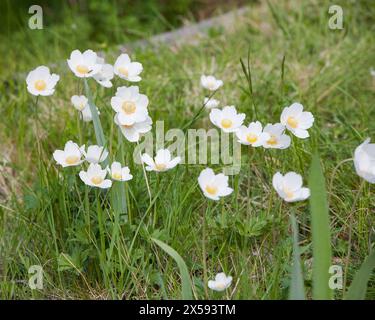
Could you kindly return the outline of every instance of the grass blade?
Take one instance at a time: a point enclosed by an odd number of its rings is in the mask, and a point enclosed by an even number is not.
[[[362,264],[359,270],[357,271],[345,297],[345,300],[361,300],[365,299],[366,295],[367,288],[367,284],[375,266],[375,249],[365,260]]]
[[[327,195],[324,177],[318,156],[314,155],[312,160],[309,177],[309,186],[311,193],[310,199],[311,221],[312,240],[313,250],[313,298],[322,300],[325,299],[331,299],[332,295],[332,291],[329,287],[329,268],[331,264],[331,245],[330,240],[329,213],[327,199]]]
[[[298,243],[298,228],[295,216],[292,213],[291,218],[291,222],[293,233],[293,264],[291,277],[289,297],[289,300],[305,300],[304,280],[301,266],[300,255],[300,251]]]
[[[163,242],[157,239],[153,238],[150,239],[154,242],[169,255],[175,260],[177,264],[180,271],[181,281],[182,282],[181,297],[184,300],[191,300],[192,298],[192,291],[191,287],[192,285],[191,281],[186,264],[180,255],[172,248]]]

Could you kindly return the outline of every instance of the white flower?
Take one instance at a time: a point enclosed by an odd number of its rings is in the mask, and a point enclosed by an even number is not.
[[[73,73],[78,77],[82,78],[91,77],[96,74],[102,69],[102,66],[99,62],[98,64],[97,55],[93,50],[86,50],[83,54],[78,50],[74,50],[71,54],[69,59],[67,61],[68,64]]]
[[[270,137],[263,145],[264,148],[271,148],[284,149],[289,147],[291,143],[291,138],[283,132],[285,132],[285,126],[279,123],[275,123],[277,124],[267,124],[264,129],[263,132],[267,133],[271,136]]]
[[[206,197],[213,200],[217,200],[221,197],[227,196],[233,192],[232,188],[228,187],[228,177],[222,173],[215,175],[214,171],[209,168],[205,168],[207,169],[202,170],[198,178],[198,182],[201,189]]]
[[[44,96],[48,96],[53,94],[55,90],[55,87],[60,78],[57,74],[51,74],[49,68],[45,66],[40,66],[35,69],[29,72],[26,78],[27,89],[31,94],[36,96],[40,95]]]
[[[81,116],[83,121],[85,122],[89,122],[93,119],[91,110],[89,104],[87,104],[83,110],[81,112]],[[96,106],[96,109],[99,116],[100,114],[100,112],[98,108]]]
[[[304,112],[301,104],[297,103],[293,103],[290,107],[285,107],[281,115],[280,120],[281,124],[285,126],[289,130],[296,136],[303,139],[309,137],[308,129],[312,127],[314,120],[314,118],[311,112]]]
[[[274,189],[275,189],[279,196],[287,202],[294,202],[304,200],[310,196],[310,192],[309,188],[302,187],[303,182],[301,175],[294,172],[289,172],[283,176],[279,171],[273,177],[273,181],[272,181]]]
[[[85,160],[89,162],[89,163],[93,163],[96,164],[103,161],[107,158],[108,154],[108,151],[101,146],[96,145],[92,145],[88,147],[87,152],[84,153],[85,157]]]
[[[121,54],[117,59],[114,65],[114,73],[117,75],[121,78],[131,82],[138,82],[142,79],[139,75],[143,70],[142,64],[138,62],[132,62],[127,54]]]
[[[360,145],[355,149],[354,158],[354,163],[357,174],[361,177],[367,181],[371,183],[375,183],[375,144],[370,144],[370,138],[368,138]]]
[[[202,75],[200,80],[203,87],[211,91],[214,91],[218,89],[223,85],[223,81],[215,78],[215,77],[211,75],[207,76],[206,75]]]
[[[111,100],[111,105],[114,110],[118,115],[118,122],[122,125],[131,125],[136,122],[140,122],[145,121],[148,115],[147,105],[149,101],[146,95],[140,94],[138,86],[133,86],[127,87],[123,86],[118,88],[117,89],[116,94]]]
[[[258,121],[250,123],[248,127],[244,126],[241,126],[236,132],[236,136],[239,138],[238,142],[245,145],[250,145],[254,147],[256,147],[263,146],[266,141],[270,139],[270,134],[265,132],[262,132],[262,124]]]
[[[142,155],[141,156],[142,161],[147,164],[146,169],[148,171],[153,171],[160,172],[168,170],[174,168],[177,164],[181,162],[181,158],[179,157],[171,158],[171,154],[169,150],[167,149],[162,149],[158,150],[155,158],[153,159],[147,154],[146,153]]]
[[[372,77],[375,77],[375,71],[371,66],[370,71],[370,73]]]
[[[152,120],[148,115],[145,120],[141,122],[136,122],[131,125],[121,125],[117,119],[118,115],[119,114],[116,114],[114,120],[116,125],[117,124],[120,128],[122,133],[128,141],[132,142],[136,142],[140,140],[141,135],[150,131],[152,127]]]
[[[79,95],[74,95],[71,97],[71,101],[73,105],[77,110],[82,111],[88,104],[88,99],[83,95],[77,96]]]
[[[100,165],[99,164],[91,163],[88,168],[87,171],[80,171],[79,176],[84,183],[89,186],[103,188],[103,189],[110,188],[112,185],[112,181],[108,179],[104,179],[106,178],[107,171],[106,169],[102,169]]]
[[[111,176],[113,180],[122,181],[127,181],[132,179],[134,177],[130,174],[130,170],[127,166],[123,167],[122,167],[120,162],[113,162],[110,169],[108,167],[108,171]]]
[[[209,109],[216,108],[219,106],[220,102],[221,101],[211,98],[206,97],[205,96],[204,101],[205,108]]]
[[[103,58],[97,57],[96,62],[101,65],[101,68],[99,72],[95,74],[94,75],[93,77],[97,83],[106,88],[111,88],[112,86],[112,82],[110,81],[114,78],[113,66],[107,63],[105,63]]]
[[[216,291],[223,291],[228,288],[231,284],[232,280],[232,277],[230,276],[226,276],[225,273],[219,273],[215,276],[215,280],[209,280],[208,283],[208,287],[213,290]]]
[[[236,131],[242,124],[245,118],[245,114],[241,113],[242,114],[238,114],[235,107],[233,106],[226,106],[221,110],[216,108],[212,109],[209,116],[212,123],[223,130],[223,131],[228,133]]]
[[[65,145],[64,150],[58,150],[54,151],[53,156],[53,157],[57,163],[61,165],[62,167],[75,166],[80,164],[84,161],[81,158],[84,153],[84,149],[85,147],[84,145],[80,147],[75,143],[71,141],[68,141]]]

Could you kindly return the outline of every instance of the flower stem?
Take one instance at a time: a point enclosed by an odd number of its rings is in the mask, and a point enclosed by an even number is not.
[[[203,210],[202,223],[202,259],[203,271],[204,283],[205,299],[209,299],[207,284],[208,286],[208,275],[206,257],[206,214],[208,210],[209,212],[210,206],[210,202],[208,202],[206,209]]]

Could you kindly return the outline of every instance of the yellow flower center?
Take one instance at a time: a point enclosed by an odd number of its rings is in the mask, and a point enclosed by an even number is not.
[[[209,89],[213,90],[215,87],[215,82],[211,81],[210,82],[209,81],[207,85]]]
[[[129,129],[133,127],[135,125],[133,124],[129,125],[120,125],[125,129]]]
[[[220,283],[216,283],[217,290],[218,289],[224,289],[225,288],[225,284],[221,282]]]
[[[127,114],[133,114],[136,110],[136,106],[134,102],[127,101],[122,104],[122,110]]]
[[[43,80],[38,80],[34,83],[36,84],[34,85],[36,90],[41,91],[45,90],[47,85],[45,81]]]
[[[155,167],[158,171],[162,171],[166,169],[166,164],[162,163],[160,164],[156,164]]]
[[[213,186],[207,185],[205,189],[207,193],[211,195],[215,195],[218,191],[218,188],[215,186]]]
[[[103,182],[103,178],[102,178],[99,176],[95,176],[91,178],[91,182],[96,185],[98,185],[102,183]]]
[[[119,67],[121,68],[118,68],[119,73],[125,76],[126,77],[128,77],[128,69],[124,67]]]
[[[76,68],[77,72],[81,74],[87,74],[89,71],[88,67],[83,65],[78,65]]]
[[[289,199],[293,198],[294,194],[294,193],[287,188],[284,188],[283,190],[285,194],[287,199]]]
[[[249,142],[251,144],[255,143],[258,139],[258,137],[256,135],[252,134],[248,134],[246,137],[247,142]]]
[[[222,127],[226,129],[230,128],[232,125],[232,121],[228,119],[223,119],[221,122]]]
[[[271,135],[271,137],[267,142],[267,144],[272,145],[277,145],[278,142],[276,137],[273,135]]]
[[[294,129],[297,128],[298,124],[298,121],[293,117],[288,117],[287,123],[290,127]]]
[[[122,179],[122,177],[121,173],[117,172],[116,172],[112,174],[113,179],[120,180]]]
[[[79,160],[79,157],[77,156],[68,156],[65,160],[67,164],[72,165],[72,164],[76,164]]]

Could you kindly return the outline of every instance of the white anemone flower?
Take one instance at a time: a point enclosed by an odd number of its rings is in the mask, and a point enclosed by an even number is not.
[[[102,69],[102,64],[98,63],[98,59],[97,55],[94,51],[90,50],[86,50],[86,51],[82,53],[78,50],[74,50],[71,54],[67,62],[72,72],[78,77],[82,78],[86,78],[91,77],[96,74]]]
[[[223,85],[223,81],[215,78],[215,77],[211,75],[205,76],[207,75],[202,75],[200,81],[201,81],[201,85],[206,89],[213,91],[217,90]]]
[[[127,166],[123,167],[122,167],[120,162],[113,162],[110,168],[108,168],[108,171],[111,176],[111,177],[113,180],[122,181],[128,181],[132,179],[134,177],[130,174],[130,170]]]
[[[124,86],[117,88],[116,94],[111,100],[111,105],[114,110],[118,115],[118,122],[122,125],[131,125],[136,122],[140,122],[145,121],[148,115],[148,111],[147,108],[149,101],[146,95],[140,94],[138,86],[133,86],[127,87]]]
[[[310,137],[307,129],[311,128],[313,124],[314,118],[311,112],[303,111],[303,105],[299,103],[293,103],[290,107],[285,107],[281,114],[280,121],[282,125],[283,125],[296,136],[303,139]]]
[[[166,171],[175,167],[177,164],[181,162],[181,158],[179,157],[171,158],[171,154],[169,150],[167,149],[162,149],[158,150],[156,155],[154,159],[152,159],[152,157],[145,153],[141,156],[141,160],[147,165],[146,168],[147,171],[152,171],[161,172]]]
[[[87,152],[84,153],[85,157],[85,160],[89,162],[89,163],[93,163],[96,164],[102,162],[106,159],[108,155],[108,151],[101,146],[96,145],[92,145],[88,147]]]
[[[60,78],[57,74],[51,74],[49,68],[45,66],[40,66],[29,72],[26,78],[27,89],[32,95],[39,96],[37,95],[45,96],[49,96],[53,94],[55,90],[55,87]]]
[[[371,67],[369,71],[370,71],[371,76],[375,78],[375,69]]]
[[[61,165],[63,167],[75,166],[80,164],[84,161],[81,159],[84,152],[85,145],[84,147],[84,145],[80,147],[75,143],[72,141],[68,141],[65,145],[64,150],[58,150],[54,151],[53,156],[53,157],[57,163]]]
[[[89,105],[87,104],[83,110],[81,112],[81,117],[84,122],[88,122],[92,121],[93,117],[92,118],[92,113]],[[100,112],[98,108],[96,106],[96,109],[99,116],[100,114]]]
[[[238,114],[236,108],[233,106],[226,106],[221,110],[216,108],[212,109],[209,116],[212,123],[216,126],[220,128],[225,132],[229,133],[230,132],[235,132],[242,125],[246,115],[244,113]]]
[[[205,97],[204,100],[204,102],[205,108],[209,109],[216,108],[219,106],[220,102],[219,100],[212,98]]]
[[[92,187],[96,187],[104,189],[110,188],[112,185],[112,181],[109,179],[105,179],[107,174],[107,170],[106,169],[102,169],[100,165],[99,164],[91,163],[88,168],[87,171],[80,171],[79,176],[83,182],[87,185]]]
[[[271,136],[270,137],[263,145],[264,148],[268,148],[285,149],[289,147],[291,143],[291,138],[283,132],[285,132],[285,126],[279,123],[275,123],[277,124],[267,124],[264,128],[263,132],[267,133]]]
[[[361,177],[367,181],[371,183],[375,183],[375,144],[370,144],[370,138],[368,138],[360,145],[355,149],[354,158],[354,163],[357,174]]]
[[[232,280],[232,277],[230,276],[226,276],[225,273],[219,273],[215,276],[215,280],[209,280],[208,283],[208,287],[213,290],[216,291],[223,291],[228,288],[231,284]]]
[[[82,111],[88,104],[88,99],[83,95],[73,95],[71,98],[71,102],[75,108],[79,111]]]
[[[201,189],[206,197],[213,200],[218,200],[222,197],[226,196],[232,193],[233,189],[228,186],[228,177],[222,173],[215,175],[214,171],[210,168],[205,168],[207,169],[202,170],[198,178],[198,182]]]
[[[94,75],[93,78],[102,86],[107,88],[111,88],[112,84],[111,80],[113,79],[114,75],[114,70],[112,65],[108,64],[106,64],[103,58],[98,57],[97,60],[98,63],[101,64],[101,68],[99,72]]]
[[[117,75],[121,78],[131,82],[139,82],[142,78],[138,75],[143,71],[143,67],[141,63],[137,62],[131,62],[130,57],[126,54],[121,54],[117,59],[114,65],[114,73]]]
[[[136,122],[130,125],[121,125],[117,119],[118,115],[117,113],[114,118],[114,122],[118,125],[122,133],[128,141],[133,142],[138,142],[142,135],[143,134],[149,132],[152,128],[152,120],[148,115],[145,120],[141,122]]]
[[[301,175],[294,172],[287,172],[284,176],[278,171],[273,177],[273,181],[272,181],[274,189],[275,189],[279,196],[287,202],[292,202],[301,201],[306,199],[310,196],[310,192],[309,188],[302,187],[303,183]]]
[[[250,145],[254,147],[256,147],[263,146],[266,141],[270,139],[270,134],[262,131],[262,124],[258,121],[254,122],[251,122],[248,127],[244,126],[242,126],[236,131],[236,135],[238,138],[238,142],[245,145]]]

